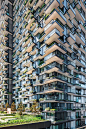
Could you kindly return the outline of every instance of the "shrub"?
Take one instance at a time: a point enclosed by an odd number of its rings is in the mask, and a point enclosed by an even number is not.
[[[46,110],[44,111],[49,111],[50,109],[50,107],[48,107],[44,109]]]

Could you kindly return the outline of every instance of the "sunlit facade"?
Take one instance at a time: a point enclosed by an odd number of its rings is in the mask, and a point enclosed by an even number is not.
[[[38,100],[44,119],[50,120],[52,121],[52,125],[51,129],[75,129],[84,128],[86,123],[86,22],[85,24],[86,18],[86,5],[85,0],[14,0],[13,7],[13,41],[11,45],[13,44],[13,54],[10,53],[8,59],[13,57],[13,62],[3,62],[2,55],[0,55],[2,62],[0,68],[2,69],[0,72],[1,81],[1,93],[2,91],[2,87],[4,82],[11,81],[11,85],[13,83],[13,93],[13,102],[14,100],[17,108],[19,103],[22,102],[26,107],[30,107],[33,103],[34,100]],[[4,73],[2,68],[6,66],[8,65],[11,67],[13,64],[13,71],[11,70],[13,74],[10,78],[3,79],[5,78],[3,75]],[[0,46],[0,50],[4,52],[4,58],[6,56],[4,51],[8,50],[12,52],[12,48]],[[7,33],[4,36],[5,40],[8,40]],[[7,24],[6,19],[3,24]],[[8,102],[8,94],[6,94],[7,100]],[[13,81],[11,79],[13,76]],[[8,18],[8,15],[5,16]],[[5,66],[2,63],[6,64]],[[7,85],[4,86],[7,87]]]

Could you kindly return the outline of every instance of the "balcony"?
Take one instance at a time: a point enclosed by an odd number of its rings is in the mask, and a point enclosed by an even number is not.
[[[30,42],[27,47],[26,51],[29,52],[33,51],[32,50],[32,47],[36,44],[32,42]]]
[[[64,16],[62,12],[58,12],[55,8],[54,10],[50,15],[49,14],[45,20],[45,24],[47,25],[51,20],[54,20],[58,18],[58,20],[59,18],[63,25],[66,24],[66,18]]]
[[[82,21],[84,23],[85,22],[85,18],[82,13],[80,9],[76,7],[76,17],[79,22],[79,20]]]
[[[40,0],[36,0],[33,6],[34,10],[37,10],[37,8],[42,6],[44,2],[45,1]]]
[[[61,36],[64,34],[62,33],[64,29],[64,26],[59,19],[55,19],[57,20],[52,20],[45,28],[45,33],[48,34],[48,33],[56,28],[60,33]]]
[[[29,10],[26,14],[24,18],[27,23],[29,20],[31,11]],[[27,25],[24,26],[24,27],[25,28]]]
[[[39,9],[37,15],[39,14],[39,16],[42,16],[46,5],[45,6],[45,2]]]
[[[76,41],[76,39],[74,35],[69,31],[69,34],[67,36],[68,41],[71,45],[75,43]]]
[[[50,32],[44,39],[45,43],[49,44],[50,43],[54,41],[59,38],[60,34],[60,33],[56,28]]]
[[[45,36],[45,32],[43,31],[40,35],[39,37],[39,41],[42,42],[44,40]]]
[[[34,19],[33,15],[31,15],[27,24],[25,28],[28,30],[30,30],[30,27],[32,23],[33,23],[35,19]]]
[[[55,42],[50,43],[52,44],[47,45],[45,52],[45,54],[49,53],[48,54],[56,50],[60,50],[64,55],[66,52],[66,51],[65,47],[60,44],[59,44]]]
[[[34,3],[35,5],[35,0],[30,0],[29,2],[29,6],[32,7],[33,7]]]
[[[53,9],[58,7],[60,3],[60,1],[58,0],[50,0],[47,4],[47,5],[45,9],[45,13],[48,14],[52,11],[50,10],[54,10]]]
[[[68,68],[70,69],[74,69],[76,65],[75,64],[74,62],[69,61],[68,64]]]
[[[34,69],[34,67],[32,66],[28,68],[28,72],[25,74],[31,74]]]
[[[73,9],[71,5],[69,5],[68,12],[70,15],[72,20],[74,18],[76,14],[74,9]]]

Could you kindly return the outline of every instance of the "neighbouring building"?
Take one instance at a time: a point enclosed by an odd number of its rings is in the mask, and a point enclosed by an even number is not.
[[[12,8],[13,10],[12,4],[12,0],[0,0],[0,105],[6,105],[4,104],[9,103],[10,106],[12,102],[12,62],[13,64],[12,60],[12,56],[13,42],[13,13]]]

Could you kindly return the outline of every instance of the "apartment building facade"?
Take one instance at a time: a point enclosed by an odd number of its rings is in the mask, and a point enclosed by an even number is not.
[[[13,62],[7,61],[9,62],[5,64],[10,68],[11,73],[6,81],[9,86],[5,84],[5,89],[6,91],[10,85],[12,90],[8,93],[13,93],[13,101],[15,101],[16,107],[17,109],[19,102],[20,104],[21,100],[25,107],[30,107],[33,103],[36,100],[41,108],[44,119],[51,120],[52,124],[51,129],[72,129],[85,128],[86,122],[86,27],[85,23],[86,19],[86,5],[85,0],[26,0],[14,0],[13,7],[13,42],[11,41],[10,45],[13,45],[13,56],[12,53],[12,46],[6,48],[2,51],[9,51],[8,60],[13,58]],[[2,91],[2,87],[4,79],[2,77],[1,82],[1,93]],[[4,35],[4,37],[7,41],[8,36]],[[11,7],[12,2],[8,0]],[[11,94],[6,94],[6,96],[12,96]],[[10,19],[12,19],[7,15],[5,16]],[[9,27],[12,27],[10,21]],[[4,67],[3,63],[0,68]],[[1,73],[4,73],[2,68]],[[12,36],[10,31],[9,35]],[[13,71],[12,70],[12,63],[13,65]],[[10,9],[8,13],[11,13]],[[13,82],[13,88],[11,87]],[[6,101],[8,103],[8,97]],[[12,82],[12,77],[14,78]],[[12,39],[12,37],[9,38]],[[1,57],[2,60],[2,54]]]
[[[13,29],[12,25],[13,27],[12,22],[12,12],[13,14],[12,8],[12,4],[11,0],[0,0],[0,105],[3,106],[7,103],[9,103],[10,106],[12,102],[12,49],[13,43],[12,39],[13,37],[12,34],[13,36],[12,32],[13,34],[12,27]]]
[[[13,67],[14,69],[14,88],[13,86],[14,92],[14,99],[17,107],[19,102],[22,101],[25,107],[30,107],[35,99],[37,100],[42,108],[44,118],[52,121],[53,125],[54,126],[50,128],[57,128],[62,129],[67,128],[71,128],[75,129],[81,126],[85,126],[86,122],[85,118],[86,114],[85,107],[86,109],[86,98],[85,100],[86,92],[86,51],[85,44],[86,40],[85,29],[86,29],[85,22],[86,14],[85,1],[81,0],[80,1],[64,0],[31,0],[21,1],[23,0],[18,1],[14,0],[14,41],[13,39],[14,44],[14,63]]]

